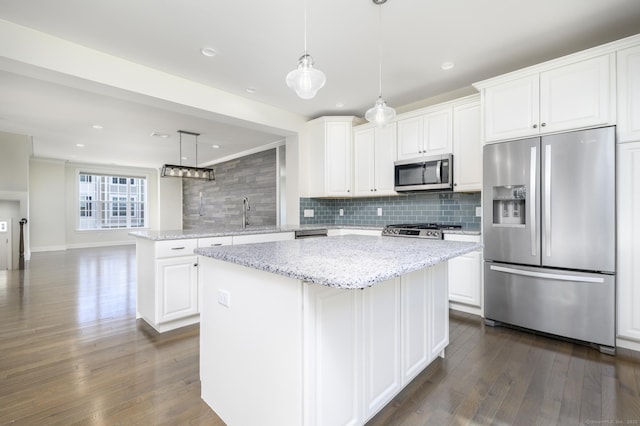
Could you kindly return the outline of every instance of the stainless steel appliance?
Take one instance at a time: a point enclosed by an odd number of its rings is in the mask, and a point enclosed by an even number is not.
[[[449,190],[453,189],[453,155],[444,155],[425,157],[409,160],[395,161],[395,184],[394,188],[396,192],[411,191],[438,190]]]
[[[303,230],[296,230],[294,233],[294,238],[297,239],[313,238],[322,237],[327,237],[328,233],[328,229],[307,229]]]
[[[394,224],[385,226],[382,232],[382,236],[412,237],[414,238],[443,239],[443,230],[450,229],[461,229],[461,225],[449,225],[430,223],[416,223],[412,224]]]
[[[500,322],[599,345],[602,352],[615,353],[615,127],[586,130],[488,145],[484,146],[483,215],[485,310],[485,322],[490,325]]]

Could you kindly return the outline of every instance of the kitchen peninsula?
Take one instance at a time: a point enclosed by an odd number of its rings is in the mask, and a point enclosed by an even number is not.
[[[438,356],[443,356],[448,340],[447,260],[480,248],[476,243],[353,235],[320,238],[271,242],[246,245],[198,248],[201,297],[200,318],[200,372],[203,400],[228,424],[285,425],[362,424],[372,417],[418,374]]]

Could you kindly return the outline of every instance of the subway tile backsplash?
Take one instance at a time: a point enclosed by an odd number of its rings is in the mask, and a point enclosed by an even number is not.
[[[479,231],[481,226],[481,218],[476,216],[476,207],[481,206],[481,193],[455,193],[416,193],[391,197],[353,198],[326,199],[320,198],[300,198],[300,224],[321,224],[383,226],[387,224],[398,223],[413,223],[417,222],[451,224],[462,225],[463,229]],[[304,209],[313,209],[314,217],[304,217]],[[378,217],[378,209],[381,209],[382,215]],[[343,215],[339,216],[342,208]]]

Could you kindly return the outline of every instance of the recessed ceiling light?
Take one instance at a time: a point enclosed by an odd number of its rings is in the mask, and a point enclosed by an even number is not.
[[[103,126],[98,124],[95,124],[91,127],[94,129],[98,130],[102,130],[103,128]]]
[[[220,147],[220,145],[215,144],[211,146],[213,149],[219,149]]]
[[[443,62],[441,65],[441,69],[444,70],[449,70],[453,68],[454,68],[455,64],[452,62]]]
[[[338,108],[342,108],[344,107],[344,103],[342,102],[338,102],[334,105]]]
[[[257,90],[256,88],[252,87],[247,87],[245,90],[247,93],[252,94],[256,92]]]
[[[216,56],[217,52],[213,48],[207,47],[203,47],[200,51],[202,55],[209,57],[213,57]]]
[[[155,137],[163,138],[165,139],[170,137],[170,135],[164,133],[156,132],[152,132],[150,135],[150,136]]]
[[[81,148],[86,146],[84,145],[86,144],[78,143],[77,143],[76,146],[77,147]]]

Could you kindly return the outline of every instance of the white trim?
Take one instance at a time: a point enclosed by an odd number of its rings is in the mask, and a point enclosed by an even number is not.
[[[54,246],[50,246],[32,247],[31,250],[32,253],[41,252],[59,251],[63,251],[67,250],[67,247],[63,245],[56,245]]]
[[[66,245],[66,249],[73,249],[90,248],[105,247],[125,245],[135,245],[135,240],[130,241],[129,239],[125,241],[99,242],[86,243],[82,243],[70,244]]]
[[[258,147],[250,149],[234,154],[221,158],[208,162],[203,163],[201,166],[205,167],[226,162],[232,160],[243,157],[253,154],[274,149],[280,146],[286,146],[286,140],[282,138],[282,140],[274,142]]]
[[[635,351],[640,352],[640,342],[635,341],[631,340],[627,340],[626,338],[617,337],[616,342],[617,347],[623,348]]]

